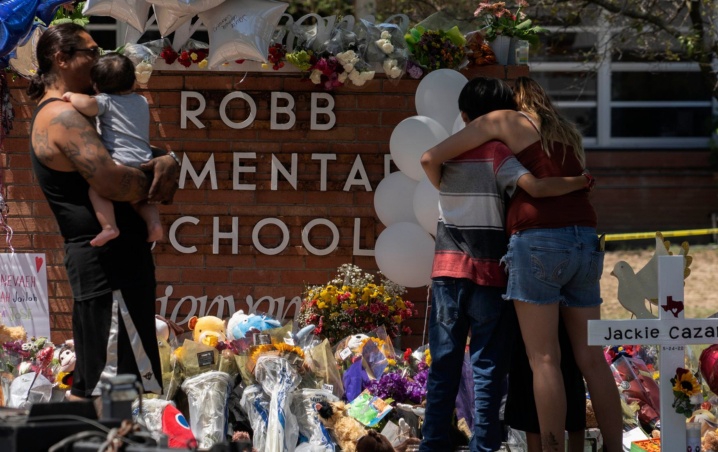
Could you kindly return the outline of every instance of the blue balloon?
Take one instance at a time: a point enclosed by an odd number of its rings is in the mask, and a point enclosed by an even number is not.
[[[36,15],[45,25],[49,26],[50,22],[54,19],[56,13],[60,6],[68,2],[68,0],[39,0],[39,4],[36,11]]]
[[[11,52],[23,38],[27,36],[31,29],[35,16],[38,4],[40,0],[3,0],[0,9],[0,57],[5,56]]]

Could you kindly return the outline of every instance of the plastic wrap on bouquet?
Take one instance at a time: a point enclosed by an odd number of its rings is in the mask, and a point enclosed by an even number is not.
[[[177,378],[173,378],[176,372],[178,377],[180,377],[179,369],[176,369],[176,362],[174,361],[172,349],[168,342],[164,341],[158,341],[158,344],[162,375],[163,392],[160,398],[166,400],[172,400],[174,397],[179,386],[180,382]]]
[[[183,343],[182,347],[176,350],[175,353],[183,369],[185,378],[187,378],[204,373],[208,371],[214,371],[219,370],[219,351],[214,347],[186,339]]]
[[[28,408],[34,403],[46,403],[51,400],[53,384],[48,379],[41,375],[34,372],[29,372],[15,378],[10,385],[10,394],[8,400],[7,406],[17,408]]]
[[[340,400],[329,391],[320,389],[302,389],[296,391],[293,396],[291,404],[291,411],[296,416],[299,428],[299,434],[303,437],[307,438],[312,452],[334,451],[335,447],[330,434],[320,421],[315,407],[316,403],[326,402],[328,403],[340,401]]]
[[[321,343],[314,347],[305,351],[305,360],[317,383],[324,388],[331,387],[331,392],[338,398],[343,397],[345,391],[341,374],[337,367],[329,341],[325,338]]]
[[[290,410],[291,394],[299,385],[301,378],[296,370],[287,359],[272,355],[263,355],[258,358],[254,372],[257,380],[262,386],[263,390],[270,395],[270,406],[267,426],[268,434],[263,452],[273,452],[294,451],[298,438],[298,431],[297,420]]]
[[[227,402],[231,388],[232,379],[227,373],[218,371],[209,371],[186,379],[181,386],[188,398],[190,409],[189,415],[191,428],[200,448],[210,448],[216,443],[225,441],[227,418]]]
[[[270,399],[269,395],[264,392],[261,385],[257,384],[253,384],[246,387],[243,392],[240,402],[241,408],[247,413],[253,432],[253,445],[256,450],[264,452],[268,429],[269,411]]]
[[[638,403],[639,408],[638,417],[641,423],[654,428],[656,423],[659,419],[660,406],[659,389],[657,384],[653,378],[652,373],[640,359],[632,358],[621,356],[611,366],[615,379],[624,398],[629,405],[634,402]]]
[[[162,431],[162,416],[163,412],[167,406],[172,404],[172,402],[168,400],[154,399],[142,399],[142,408],[140,411],[140,404],[139,399],[133,402],[133,415],[135,422],[145,427],[149,431],[153,433],[160,432]]]

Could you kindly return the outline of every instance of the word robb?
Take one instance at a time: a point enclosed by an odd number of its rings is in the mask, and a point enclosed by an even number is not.
[[[338,227],[329,219],[319,218],[306,223],[302,231],[302,244],[309,253],[319,256],[330,254],[337,248],[340,239]],[[253,248],[266,255],[280,254],[289,244],[289,228],[280,218],[265,218],[253,227],[252,242]],[[219,113],[225,125],[233,129],[242,129],[250,126],[256,118],[257,106],[252,97],[241,91],[234,91],[227,94],[220,103]],[[272,92],[270,108],[270,130],[289,130],[297,123],[294,111],[295,101],[291,94],[283,92]],[[329,130],[336,124],[336,116],[333,110],[336,101],[327,93],[311,93],[310,117],[312,130]],[[218,190],[217,175],[214,154],[211,154],[198,173],[187,158],[183,159],[178,188],[184,189],[188,175],[197,189],[208,179],[212,190]],[[206,101],[202,93],[184,90],[181,94],[181,128],[186,129],[188,120],[199,129],[206,127],[199,118],[206,108]],[[256,173],[256,166],[241,164],[242,160],[258,159],[256,152],[233,152],[232,185],[233,190],[257,190],[256,184],[242,183],[241,174]],[[297,191],[298,171],[298,155],[292,152],[289,170],[273,154],[271,160],[271,179],[270,190],[277,191],[280,173]],[[213,254],[219,254],[219,240],[231,240],[232,254],[238,254],[238,217],[232,217],[231,231],[220,231],[219,217],[213,217]],[[355,185],[371,193],[372,188],[360,155],[357,154],[342,191],[350,191]],[[169,230],[169,240],[174,249],[185,254],[197,253],[197,247],[183,245],[177,237],[178,229],[185,224],[198,225],[201,220],[192,216],[184,216],[175,220]],[[319,191],[327,191],[328,162],[338,159],[335,153],[311,153],[311,159],[320,162]],[[231,121],[226,114],[228,103],[236,99],[242,99],[250,110],[247,118],[240,122]],[[331,243],[325,248],[318,248],[309,243],[310,232],[317,226],[328,228],[332,236]],[[270,248],[263,246],[259,239],[260,233],[267,226],[280,229],[282,240],[278,246]],[[374,256],[374,250],[360,249],[361,218],[354,218],[353,245],[353,256]],[[384,163],[384,175],[388,175],[390,158],[387,154]],[[198,102],[197,109],[189,110],[188,103],[191,98]],[[288,122],[278,123],[278,114],[286,115]],[[319,116],[325,116],[326,123],[318,123]]]
[[[219,107],[219,113],[224,124],[233,129],[243,129],[249,127],[254,122],[257,112],[257,106],[251,96],[241,91],[235,91],[227,94],[222,100]],[[270,130],[289,130],[296,124],[296,116],[294,112],[295,100],[291,94],[284,92],[272,92],[270,108]],[[310,130],[329,130],[336,124],[336,116],[333,111],[335,103],[333,97],[327,93],[311,93]],[[201,93],[194,91],[181,91],[181,106],[180,125],[182,129],[186,129],[188,119],[199,129],[206,127],[197,117],[204,112],[207,102]],[[232,121],[227,115],[227,106],[233,99],[242,99],[250,110],[247,118],[240,122]],[[196,110],[188,110],[188,99],[195,99],[200,103]],[[290,118],[284,123],[278,123],[278,114],[285,114]],[[329,120],[325,123],[319,123],[317,118],[321,115],[325,115]],[[327,105],[323,107],[318,106],[320,100],[325,101]],[[280,99],[287,104],[279,106]]]

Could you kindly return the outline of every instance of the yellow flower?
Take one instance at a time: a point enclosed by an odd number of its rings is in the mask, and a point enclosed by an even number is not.
[[[395,323],[400,324],[402,321],[402,319],[400,315],[394,315],[396,316],[392,316],[392,319]]]
[[[431,357],[430,351],[427,347],[424,352],[426,364],[430,366],[432,360]]]
[[[203,59],[202,61],[198,63],[198,67],[202,69],[203,69],[208,67],[208,61],[207,59]]]
[[[394,359],[389,358],[387,361],[388,365],[391,366],[396,366],[396,360]]]
[[[343,287],[342,285],[341,291],[343,292],[347,292],[349,290],[348,286],[344,285]]]
[[[683,393],[689,397],[694,395],[700,392],[700,386],[696,378],[693,373],[688,371],[684,373],[675,379],[676,381],[672,391],[674,391]]]
[[[396,307],[399,309],[405,309],[405,305],[403,301],[404,300],[398,299],[396,302]]]
[[[350,306],[346,303],[342,303],[341,308],[343,310],[347,310],[349,307]]]
[[[321,301],[317,303],[317,307],[320,309],[326,309],[327,305],[324,301]]]
[[[339,313],[337,312],[332,312],[329,316],[329,318],[333,320],[334,319],[336,319],[339,315]]]
[[[262,69],[269,69],[270,67],[271,66],[267,63],[262,63],[261,65]]]
[[[198,55],[196,53],[192,52],[190,55],[190,57],[192,61],[196,61],[198,59]]]
[[[349,306],[353,309],[357,309],[358,307],[359,306],[355,303],[353,303]]]

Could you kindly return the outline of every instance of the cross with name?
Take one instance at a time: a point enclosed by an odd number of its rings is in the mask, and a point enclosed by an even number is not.
[[[685,367],[684,360],[684,345],[689,344],[711,344],[718,343],[718,319],[684,319],[684,256],[659,256],[658,261],[658,281],[659,319],[615,320],[591,320],[588,325],[588,345],[661,345],[659,367],[661,442],[661,451],[666,452],[678,452],[687,450],[686,435],[686,417],[677,413],[673,407],[674,397],[670,379],[676,375],[676,369]]]

